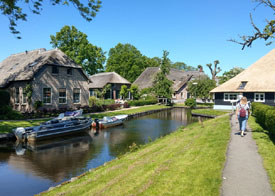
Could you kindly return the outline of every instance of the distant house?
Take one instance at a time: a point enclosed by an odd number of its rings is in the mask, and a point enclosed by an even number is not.
[[[130,82],[118,74],[114,72],[103,72],[105,73],[100,73],[93,75],[89,77],[91,82],[89,85],[90,96],[97,96],[96,93],[97,90],[102,91],[102,90],[105,86],[109,84],[111,85],[111,89],[105,94],[105,99],[120,99],[120,93],[121,87],[122,85],[126,85],[129,89],[131,85],[131,83]],[[127,98],[130,98],[130,94],[129,97]]]
[[[238,95],[242,95],[247,97],[250,102],[260,102],[265,104],[275,106],[275,48],[273,50],[246,69],[242,72],[233,78],[222,84],[211,91],[214,95],[215,102],[214,109],[232,109],[232,102],[236,102],[238,98]]]
[[[171,68],[169,73],[167,77],[170,81],[173,81],[173,86],[172,86],[174,93],[172,96],[173,101],[174,100],[181,101],[185,101],[189,96],[187,89],[187,83],[192,80],[203,77],[207,77],[206,76],[203,71],[184,71],[176,69]],[[142,73],[135,81],[133,84],[137,85],[140,89],[148,88],[153,86],[153,81],[156,74],[160,71],[160,67],[147,67]]]
[[[81,106],[88,105],[88,97],[89,99],[88,87],[89,79],[84,72],[81,67],[74,62],[61,51],[57,49],[46,51],[46,49],[39,49],[35,50],[29,51],[12,55],[7,58],[0,63],[0,88],[8,90],[11,96],[11,102],[14,108],[19,111],[34,111],[34,102],[41,101],[44,108],[58,109],[59,108],[75,108]],[[27,84],[30,86],[32,91],[31,102],[28,101],[26,89]]]

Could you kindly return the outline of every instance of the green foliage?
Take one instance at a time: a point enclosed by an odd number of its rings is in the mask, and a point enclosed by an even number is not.
[[[209,93],[212,89],[216,87],[216,82],[206,77],[198,79],[196,79],[189,82],[188,83],[188,92],[194,97],[198,97],[202,99],[207,99],[211,98],[210,93]]]
[[[18,40],[22,38],[17,34],[20,34],[16,27],[17,27],[17,22],[20,21],[27,21],[27,15],[23,9],[23,7],[28,7],[29,11],[34,14],[40,14],[42,10],[43,5],[42,4],[44,0],[35,0],[31,1],[27,0],[23,1],[11,0],[0,0],[0,9],[1,13],[9,19],[10,23],[9,27],[11,32],[12,33],[16,35],[17,35]],[[100,0],[94,1],[95,0],[89,1],[87,1],[86,5],[82,2],[84,1],[76,0],[67,0],[63,1],[57,0],[52,0],[50,1],[52,5],[67,5],[72,4],[79,12],[82,17],[87,21],[91,21],[96,15],[96,14],[101,6],[101,2]],[[27,6],[23,5],[26,4]]]
[[[133,98],[133,100],[137,100],[141,97],[140,96],[139,90],[137,85],[132,84],[129,90]]]
[[[252,113],[254,117],[255,115],[256,119],[257,123],[258,123],[264,128],[266,128],[266,115],[269,109],[270,110],[274,110],[275,108],[271,106],[270,106],[260,103],[253,102],[252,105]]]
[[[186,98],[185,105],[192,108],[194,108],[196,105],[196,100],[192,98],[188,98],[187,100]]]
[[[158,103],[158,100],[156,99],[150,99],[146,100],[135,100],[129,101],[129,105],[132,106],[137,106],[152,105]]]
[[[192,66],[190,66],[186,64],[183,62],[176,62],[171,64],[171,68],[173,68],[186,71],[195,71],[198,69]]]
[[[109,99],[103,100],[105,99],[99,99],[94,96],[90,96],[89,99],[89,106],[92,107],[96,106],[99,107],[104,105],[106,106],[114,104],[116,102],[113,100]]]
[[[0,90],[0,106],[3,106],[11,104],[10,103],[10,96],[9,92],[4,90]]]
[[[172,86],[173,82],[167,79],[169,78],[165,77],[169,74],[170,70],[169,61],[170,61],[168,58],[169,53],[167,51],[163,51],[163,55],[162,60],[160,67],[160,72],[158,72],[154,78],[153,83],[153,90],[155,94],[159,97],[166,98],[171,98],[173,93]]]
[[[19,120],[24,118],[23,115],[19,112],[18,111],[14,111],[11,106],[7,105],[1,105],[0,108],[0,120]]]
[[[43,105],[42,101],[38,100],[39,101],[35,101],[34,106],[34,107],[36,111],[41,107],[43,106]]]
[[[265,127],[267,127],[267,128],[270,132],[271,133],[274,135],[275,135],[275,109],[273,108],[272,110],[268,110],[266,113],[265,118]]]
[[[142,55],[140,51],[137,48],[130,44],[124,44],[118,43],[115,47],[110,49],[106,66],[106,71],[111,72],[115,72],[117,73],[131,82],[134,82],[139,75],[148,67],[154,67],[158,66],[158,63],[156,59],[151,59],[147,57]]]
[[[32,86],[31,84],[27,84],[25,88],[24,89],[24,93],[25,91],[28,103],[31,103],[32,99],[32,95],[33,91]]]
[[[234,77],[243,71],[244,69],[239,67],[235,67],[233,68],[227,72],[224,72],[222,76],[220,77],[219,78],[219,84],[221,84],[225,82]]]
[[[94,96],[90,96],[89,99],[89,106],[91,107],[95,106],[97,102],[97,98]]]
[[[132,144],[132,145],[129,146],[129,151],[132,152],[136,151],[140,148],[139,147],[134,141]]]
[[[124,101],[127,97],[128,95],[128,90],[126,85],[123,85],[121,86],[120,95]]]
[[[60,31],[61,32],[57,32],[55,36],[51,34],[51,41],[52,47],[57,48],[58,48],[62,51],[78,64],[82,65],[83,69],[89,74],[92,75],[99,72],[103,70],[103,66],[105,62],[106,59],[105,54],[101,48],[93,45],[88,41],[87,37],[88,36],[77,29],[73,26],[72,27],[68,26],[64,26]]]

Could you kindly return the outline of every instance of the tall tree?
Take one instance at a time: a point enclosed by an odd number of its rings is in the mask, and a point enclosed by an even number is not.
[[[162,60],[160,66],[160,72],[157,73],[154,79],[153,84],[153,90],[158,97],[167,98],[171,98],[173,93],[172,86],[173,82],[167,79],[169,78],[165,77],[169,74],[170,70],[169,60],[168,58],[169,52],[165,51],[163,51],[163,55]]]
[[[217,86],[215,81],[208,78],[209,77],[204,77],[202,78],[193,80],[189,82],[188,83],[188,91],[193,97],[197,97],[203,99],[207,99],[211,97],[210,95],[210,91]]]
[[[134,46],[130,44],[124,44],[118,43],[115,47],[110,49],[106,66],[106,71],[113,71],[119,74],[131,82],[134,82],[137,77],[144,71],[146,67],[154,66],[158,66],[156,61],[147,57],[142,55],[140,51]]]
[[[17,25],[18,21],[27,21],[27,15],[23,8],[26,4],[30,12],[34,14],[40,14],[42,10],[44,0],[31,0],[33,1],[27,0],[0,0],[0,10],[2,15],[6,16],[9,20],[10,24],[9,26],[11,33],[16,34],[18,39],[22,39],[19,35],[20,33],[17,29]],[[80,0],[50,0],[50,1],[53,6],[58,5],[67,5],[71,4],[78,10],[80,14],[86,21],[90,21],[95,17],[97,12],[98,12],[102,2],[99,0],[86,0],[86,3],[82,3],[84,2]]]
[[[254,22],[252,16],[251,12],[250,15],[251,24],[254,30],[254,32],[252,35],[248,35],[240,36],[241,41],[238,41],[234,39],[232,39],[228,40],[239,44],[242,45],[242,50],[247,47],[251,47],[253,42],[257,40],[261,40],[268,41],[265,45],[269,45],[273,42],[269,40],[271,40],[274,38],[275,28],[275,20],[271,19],[271,20],[266,19],[265,21],[266,21],[265,27],[262,29],[258,27],[257,26]],[[274,13],[272,14],[275,14],[275,4],[274,0],[253,0],[258,3],[257,8],[260,6],[264,6],[270,8]]]
[[[78,64],[82,65],[83,69],[89,74],[91,75],[99,72],[103,70],[104,69],[103,65],[104,65],[106,59],[105,54],[101,48],[93,45],[88,41],[87,36],[87,35],[78,30],[73,26],[72,27],[68,26],[64,26],[60,31],[61,32],[57,32],[55,36],[53,35],[50,36],[51,40],[51,42],[50,42],[54,48],[58,48],[62,51]]]
[[[214,66],[212,69],[212,63],[206,64],[206,65],[210,70],[212,78],[212,80],[215,80],[216,79],[216,75],[220,72],[221,72],[221,68],[216,66],[220,63],[218,60],[215,60],[214,62]]]
[[[232,68],[232,69],[228,71],[223,73],[223,75],[219,77],[219,84],[221,84],[225,82],[234,77],[243,71],[244,69],[239,67],[236,67]]]
[[[192,66],[190,66],[186,64],[183,62],[174,62],[176,63],[172,63],[171,66],[173,68],[186,71],[195,71],[198,69]]]

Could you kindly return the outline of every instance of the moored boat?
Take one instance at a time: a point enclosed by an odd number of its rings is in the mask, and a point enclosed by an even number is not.
[[[93,127],[102,129],[116,126],[123,124],[123,120],[121,119],[119,119],[114,116],[112,117],[104,117],[104,118],[99,120],[97,119],[96,118],[94,122],[93,120],[92,127]]]
[[[66,135],[81,132],[91,128],[92,121],[91,118],[81,116],[82,114],[82,110],[78,110],[78,111],[62,113],[56,118],[52,120],[40,124],[39,126],[29,127],[23,128],[25,127],[19,127],[15,129],[13,129],[13,132],[18,140],[21,141],[34,141],[46,139],[59,136],[62,135]]]

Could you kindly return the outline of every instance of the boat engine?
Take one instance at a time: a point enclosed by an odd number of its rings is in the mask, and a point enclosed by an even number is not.
[[[19,127],[14,130],[15,137],[16,135],[17,140],[22,141],[26,138],[24,137],[26,132],[25,129],[26,128],[20,127]]]

